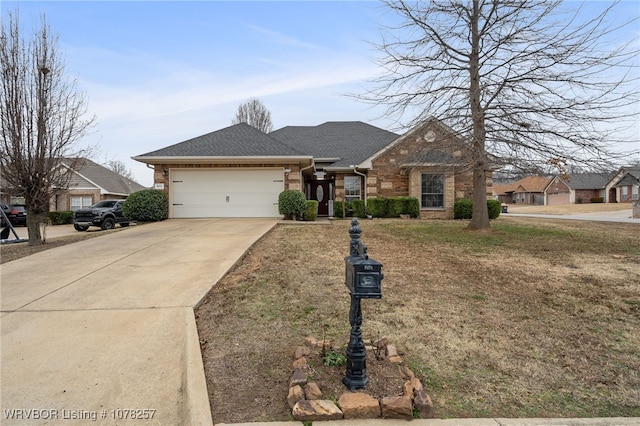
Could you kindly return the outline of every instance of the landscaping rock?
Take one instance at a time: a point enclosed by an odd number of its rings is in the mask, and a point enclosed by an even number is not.
[[[306,385],[307,381],[307,375],[302,369],[298,368],[296,369],[295,369],[290,379],[289,386],[293,386],[298,385],[302,386]]]
[[[302,421],[315,421],[338,420],[343,419],[343,413],[332,401],[326,400],[303,400],[296,403],[292,411],[292,414],[295,420]]]
[[[393,355],[395,356],[390,356],[388,359],[388,361],[392,363],[399,364],[403,363],[403,359],[402,357],[398,355]]]
[[[287,398],[287,400],[289,407],[293,409],[293,408],[296,404],[298,402],[305,399],[304,391],[303,390],[301,386],[297,385],[296,385],[289,388],[289,392]]]
[[[423,386],[421,382],[418,378],[414,376],[410,379],[412,387],[413,387],[414,391],[414,392],[421,391],[423,390]]]
[[[393,344],[387,344],[386,347],[386,353],[387,357],[399,356],[398,355],[398,354],[396,346]]]
[[[413,406],[411,398],[404,396],[397,396],[395,397],[386,397],[381,400],[381,410],[383,418],[389,418],[411,420],[413,416]]]
[[[354,393],[345,393],[339,398],[338,403],[344,415],[344,419],[358,419],[375,418],[379,417],[381,413],[379,401],[375,398],[365,393],[356,392]]]
[[[318,385],[314,382],[309,382],[304,388],[304,395],[307,400],[318,400],[322,399],[322,393]]]
[[[433,418],[433,404],[428,394],[424,390],[420,390],[415,392],[414,400],[413,402],[414,406],[418,411],[421,418]]]
[[[310,349],[306,346],[298,346],[296,349],[294,356],[295,361],[296,360],[306,356],[310,354]]]
[[[296,359],[293,363],[293,368],[296,369],[304,369],[308,368],[308,363],[307,358],[303,356],[303,357]]]

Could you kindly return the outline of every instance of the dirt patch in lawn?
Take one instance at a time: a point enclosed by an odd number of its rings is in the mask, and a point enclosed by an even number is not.
[[[370,256],[384,265],[383,299],[362,301],[364,339],[373,340],[385,336],[397,346],[407,364],[423,382],[434,403],[435,417],[545,417],[640,416],[640,233],[637,225],[502,217],[495,221],[490,232],[469,232],[461,221],[378,220],[362,221],[363,237]],[[348,220],[321,226],[279,225],[258,242],[211,291],[196,312],[214,423],[270,421],[291,419],[286,399],[294,350],[309,336],[330,339],[337,348],[345,348],[349,335],[349,295],[344,283],[344,258],[348,253]],[[320,365],[314,374],[323,393],[331,400],[340,396],[342,373],[325,376]],[[372,366],[368,372],[372,382],[389,386],[376,392],[398,395],[401,391]]]

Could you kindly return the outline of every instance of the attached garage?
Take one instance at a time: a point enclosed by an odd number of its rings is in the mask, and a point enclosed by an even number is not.
[[[173,169],[169,171],[169,217],[174,218],[233,217],[280,217],[278,210],[278,196],[284,189],[284,170],[280,168],[262,168],[258,169],[237,168],[233,169]]]

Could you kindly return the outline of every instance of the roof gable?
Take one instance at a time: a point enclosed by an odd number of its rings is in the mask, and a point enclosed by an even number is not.
[[[438,140],[447,140],[449,143],[445,145],[431,141],[425,141],[429,144],[419,151],[406,158],[405,162],[407,165],[421,163],[437,164],[447,163],[451,163],[455,156],[452,155],[451,151],[459,151],[465,147],[465,139],[452,129],[436,118],[431,116],[424,122],[414,127],[401,136],[399,136],[393,141],[366,159],[365,164],[370,167],[371,162],[396,146],[412,138],[420,138],[424,140],[424,136],[430,129],[439,135]]]
[[[606,185],[612,177],[612,173],[575,173],[567,176],[565,180],[571,189],[575,190],[586,189],[604,189]]]
[[[63,159],[62,164],[73,171],[78,177],[72,179],[72,183],[80,184],[80,182],[87,182],[101,189],[102,193],[108,194],[128,195],[132,193],[146,188],[145,187],[130,179],[124,177],[106,167],[100,165],[90,160],[84,158],[74,159]]]

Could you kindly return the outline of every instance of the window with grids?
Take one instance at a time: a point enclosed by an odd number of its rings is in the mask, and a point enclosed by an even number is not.
[[[422,174],[421,184],[421,208],[444,208],[444,176],[440,174]]]
[[[345,199],[348,201],[357,200],[361,200],[361,181],[359,176],[346,176],[344,181],[345,187]]]
[[[85,196],[83,197],[78,196],[74,197],[70,197],[70,210],[75,211],[80,209],[84,209],[90,207],[92,204],[92,197],[90,196]]]

